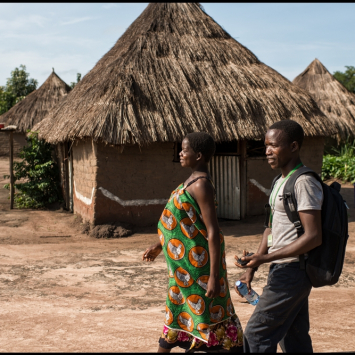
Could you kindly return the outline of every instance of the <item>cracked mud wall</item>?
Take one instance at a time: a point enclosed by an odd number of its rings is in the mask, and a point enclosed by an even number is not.
[[[141,200],[168,199],[171,193],[180,183],[184,182],[192,171],[182,168],[180,163],[173,162],[174,143],[154,143],[140,149],[138,145],[124,146],[123,151],[118,147],[112,147],[102,144],[97,144],[97,188],[102,187],[113,195],[124,201]],[[118,221],[140,226],[156,225],[166,203],[146,205],[141,201],[125,207],[113,200],[103,195],[101,191],[97,190],[95,204],[95,224],[113,223]]]
[[[97,186],[96,182],[97,176],[97,145],[90,139],[88,140],[75,142],[72,147],[73,161],[73,212],[80,215],[84,222],[95,223],[95,206],[96,190]]]

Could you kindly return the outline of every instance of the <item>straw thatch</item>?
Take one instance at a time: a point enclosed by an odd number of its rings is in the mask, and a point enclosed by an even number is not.
[[[7,112],[0,116],[0,121],[3,121],[10,125],[17,125],[17,131],[25,133],[28,129],[32,129],[34,125],[41,121],[49,112],[63,97],[67,95],[71,88],[55,73],[53,68],[53,71],[44,83],[36,90],[35,90],[14,106]]]
[[[305,70],[293,80],[294,84],[308,91],[316,102],[322,111],[337,127],[337,136],[338,140],[345,140],[349,137],[355,137],[355,94],[350,92],[337,80],[330,73],[318,59],[315,59]]]
[[[36,127],[42,137],[53,143],[71,139],[90,137],[97,141],[115,144],[137,143],[141,145],[152,142],[179,141],[188,133],[194,131],[207,131],[218,141],[228,141],[242,138],[253,139],[263,137],[267,127],[278,120],[291,119],[300,123],[308,136],[326,136],[332,132],[332,124],[326,119],[308,93],[297,87],[277,72],[259,61],[255,55],[234,39],[196,4],[188,3],[149,4],[140,16],[134,21],[109,52],[102,57],[95,66],[76,86],[73,90],[44,121]]]

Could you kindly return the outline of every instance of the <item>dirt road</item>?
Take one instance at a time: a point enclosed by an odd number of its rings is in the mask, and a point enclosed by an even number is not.
[[[0,302],[0,352],[67,351],[72,352],[97,351],[156,351],[158,338],[162,329],[168,276],[163,256],[159,256],[154,263],[146,264],[140,260],[144,249],[158,238],[154,232],[147,230],[127,238],[111,240],[96,239],[80,233],[74,215],[61,211],[9,210],[8,192],[2,188],[4,183],[3,174],[7,173],[8,161],[0,158]],[[355,264],[355,214],[352,185],[343,185],[342,191],[350,207],[350,233],[343,275],[336,286],[313,289],[310,298],[311,334],[315,351],[323,352],[355,350],[355,328],[353,319],[355,314]],[[262,217],[254,217],[242,222],[221,222],[226,237],[228,274],[231,285],[238,278],[239,270],[233,265],[233,256],[246,248],[254,252],[260,240],[262,229]],[[232,299],[243,326],[245,327],[254,307],[241,301],[232,289]],[[256,275],[253,288],[260,294],[265,283],[268,266],[262,265]]]

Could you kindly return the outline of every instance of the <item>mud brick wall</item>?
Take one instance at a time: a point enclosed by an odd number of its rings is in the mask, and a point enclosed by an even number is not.
[[[73,212],[82,216],[83,220],[93,223],[95,219],[95,204],[97,169],[96,143],[94,143],[90,140],[75,142],[72,147],[73,161]]]
[[[322,169],[322,165],[324,149],[324,145],[325,139],[321,137],[305,137],[301,150],[301,159],[304,164],[314,170],[318,174],[320,174]]]
[[[271,169],[271,168],[267,162],[266,158],[261,158],[247,158],[247,215],[259,215],[264,214],[264,206],[268,201],[269,197],[258,187],[249,180],[253,179],[266,189],[270,189],[273,178],[281,172]],[[323,155],[324,145],[324,138],[316,137],[305,137],[301,150],[301,158],[303,163],[319,174],[321,173]]]
[[[19,153],[19,152],[23,147],[23,146],[27,145],[26,136],[25,134],[19,133],[13,133],[13,142],[14,156],[17,157]],[[1,132],[0,135],[0,156],[9,156],[9,152],[10,148],[9,143],[9,133],[5,133]]]
[[[258,157],[256,158],[248,158],[247,161],[247,216],[255,215],[259,215],[264,213],[264,206],[268,201],[268,196],[257,186],[250,180],[254,180],[264,188],[269,190],[273,179],[279,172],[272,169],[265,158]]]
[[[125,146],[121,154],[119,149],[102,144],[98,144],[97,149],[98,164],[97,177],[97,189],[101,187],[105,189],[115,196],[123,200],[133,200],[168,199],[172,191],[181,183],[185,181],[191,172],[190,169],[183,169],[179,163],[172,162],[174,150],[173,143],[155,143],[140,149],[137,145]],[[152,205],[145,206],[140,204],[124,207],[117,202],[103,195],[102,190],[97,190],[96,194],[95,219],[95,224],[101,224],[119,221],[141,226],[156,225],[165,205],[166,204]]]

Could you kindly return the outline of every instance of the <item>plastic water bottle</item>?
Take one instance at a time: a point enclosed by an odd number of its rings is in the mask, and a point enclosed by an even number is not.
[[[235,284],[239,291],[242,295],[250,304],[255,306],[258,302],[259,300],[259,296],[252,288],[250,292],[248,292],[248,290],[247,285],[238,280]]]

